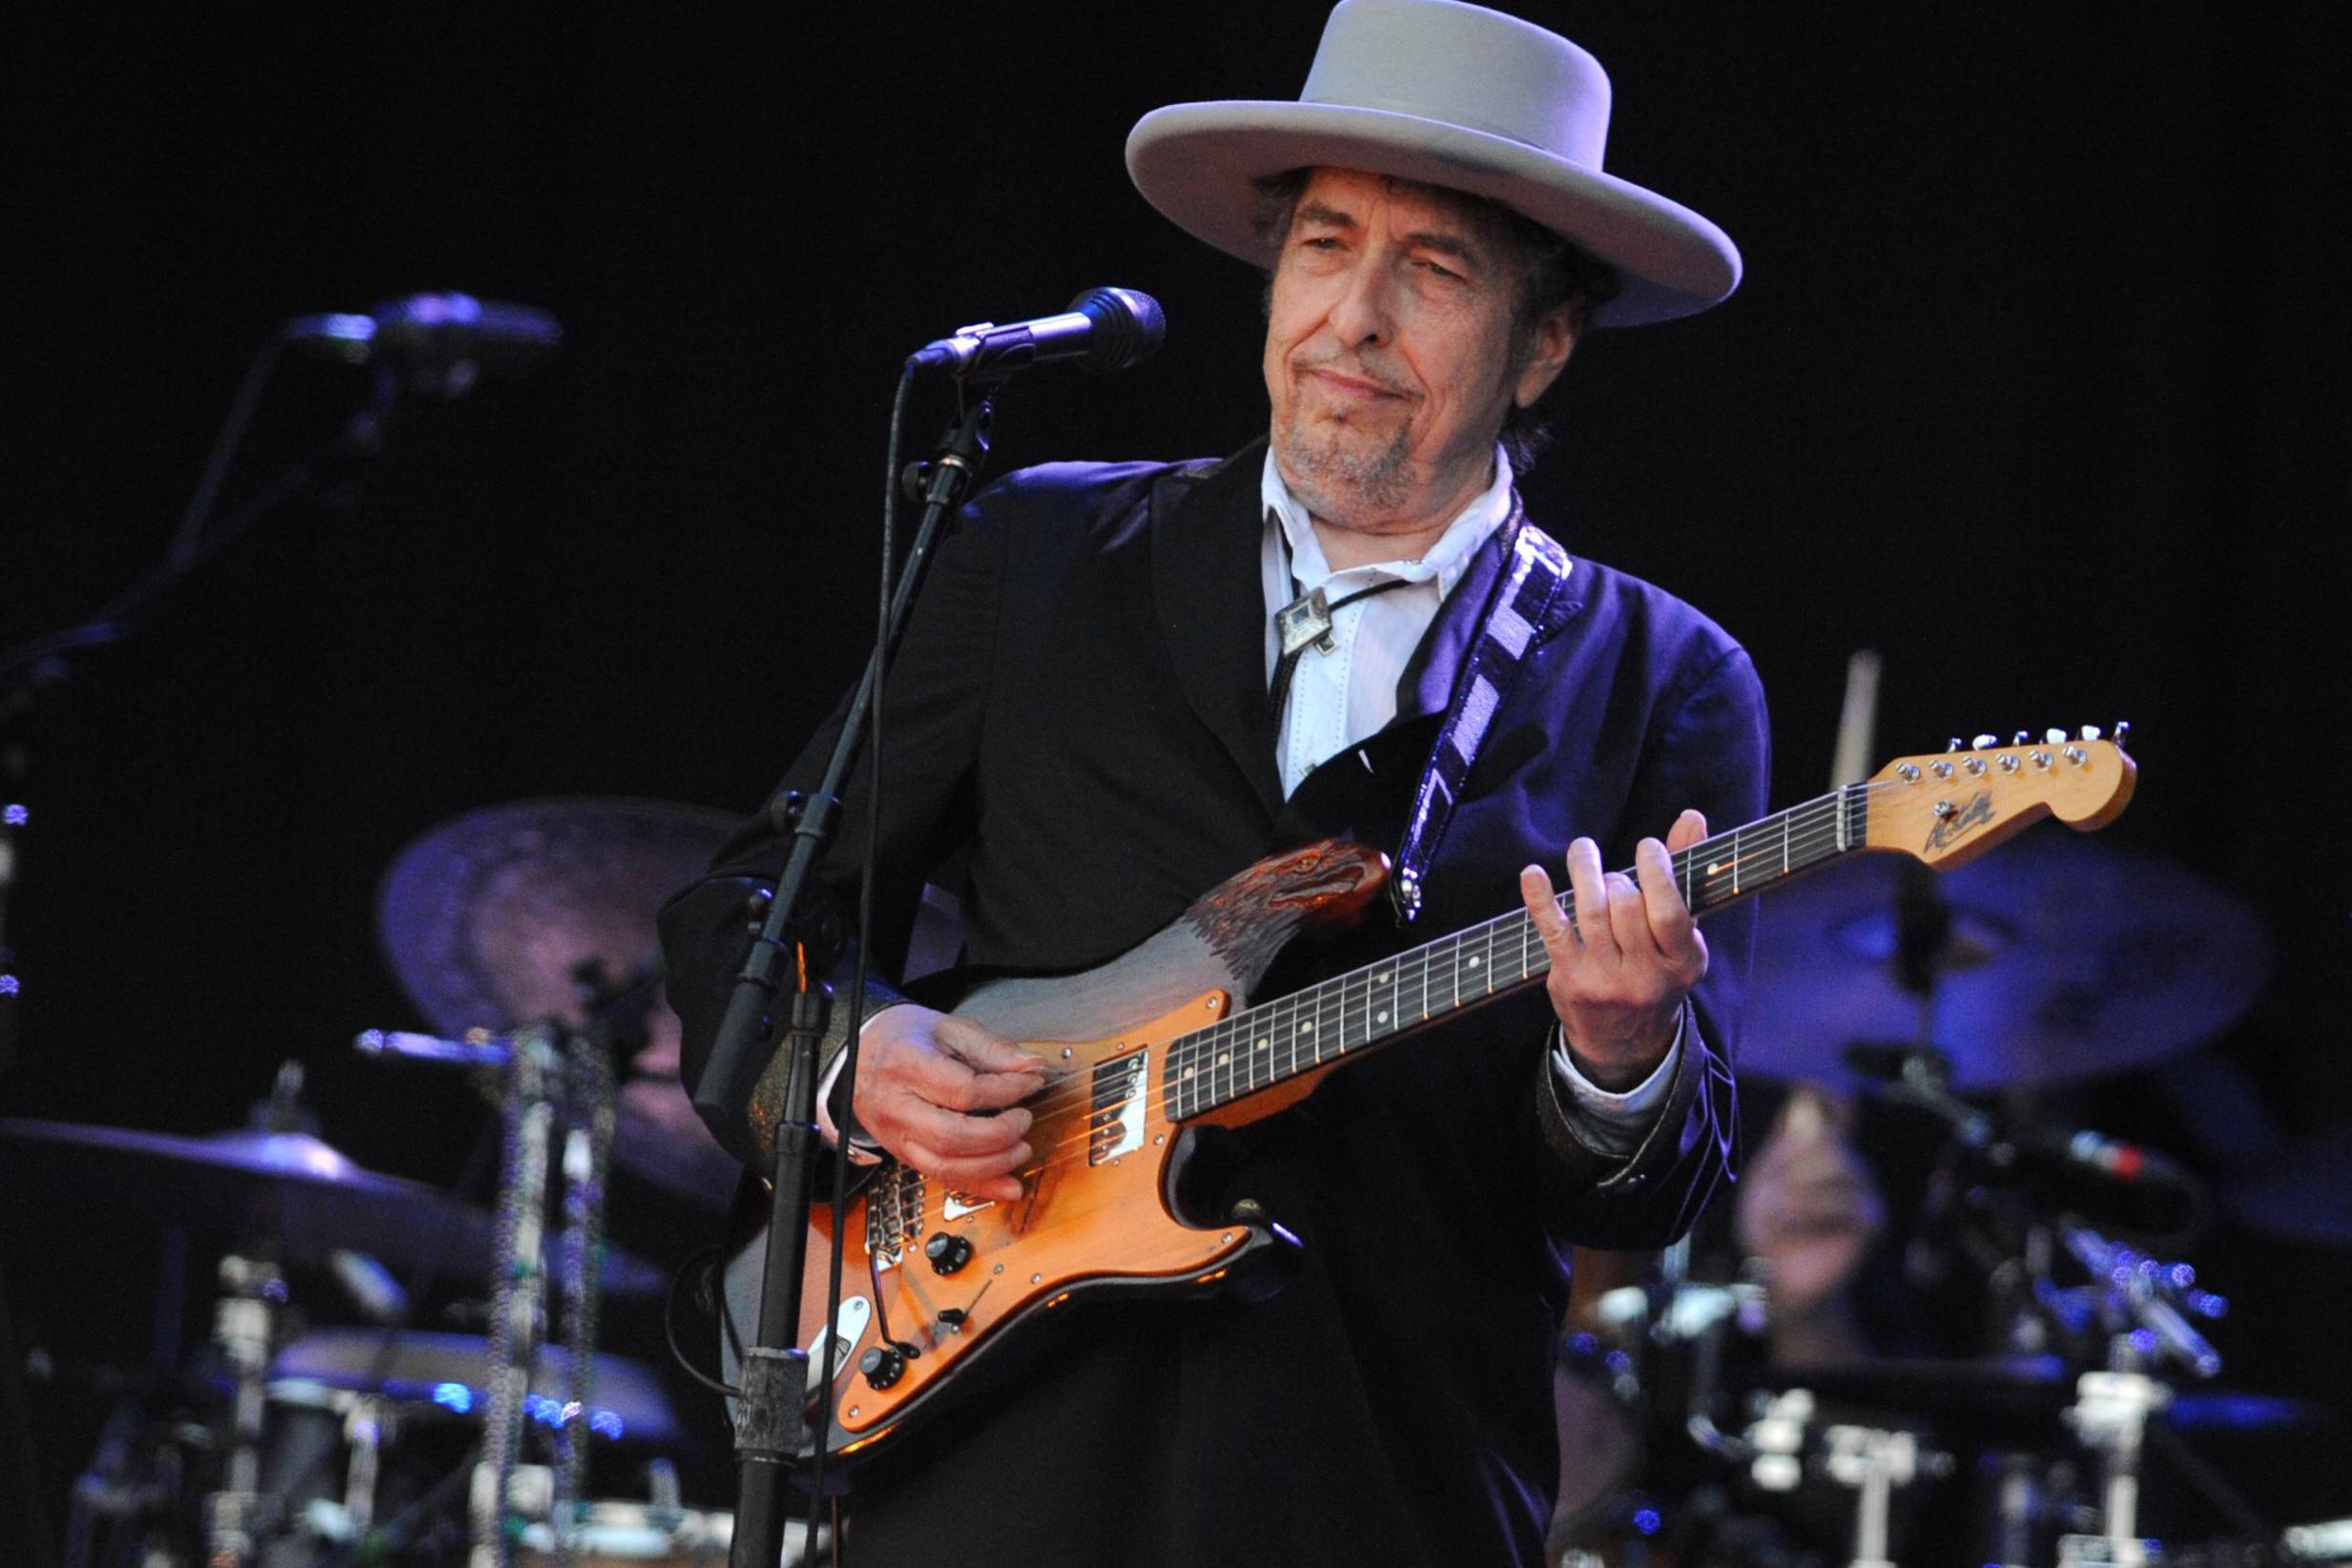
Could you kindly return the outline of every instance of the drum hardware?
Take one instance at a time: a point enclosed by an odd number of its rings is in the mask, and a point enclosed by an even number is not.
[[[360,1037],[360,1048],[375,1055],[446,1064],[501,1066],[504,1143],[497,1230],[500,1250],[489,1274],[492,1296],[483,1405],[483,1453],[470,1489],[471,1568],[510,1568],[519,1520],[534,1516],[565,1520],[584,1493],[593,1427],[591,1403],[600,1270],[591,1266],[603,1251],[604,1179],[614,1126],[611,1042],[631,1011],[641,1011],[634,983],[619,988],[603,1013],[575,1033],[548,1023],[509,1035],[448,1042],[371,1031]],[[545,1268],[549,1168],[559,1152],[561,1243],[555,1251],[567,1356],[564,1393],[551,1423],[556,1457],[548,1500],[540,1507],[522,1453],[533,1417],[532,1373],[548,1318],[548,1279]]]
[[[2287,1528],[2281,1535],[2281,1544],[2284,1551],[2300,1559],[2324,1562],[2352,1562],[2352,1516]]]
[[[2141,1461],[2150,1417],[2172,1402],[2173,1389],[2151,1372],[2168,1363],[2197,1379],[2211,1378],[2220,1371],[2221,1357],[2187,1319],[2189,1314],[2215,1319],[2226,1312],[2226,1300],[2196,1287],[2194,1270],[2184,1263],[2164,1263],[2113,1242],[2088,1227],[2067,1221],[2057,1228],[2067,1250],[2092,1278],[2075,1295],[2109,1336],[2106,1369],[2083,1372],[2066,1420],[2079,1441],[2097,1460],[2101,1477],[2097,1534],[2070,1533],[2058,1541],[2060,1564],[2111,1564],[2117,1568],[2142,1568],[2158,1558],[2161,1548],[2137,1534]]]
[[[234,1387],[222,1485],[205,1497],[203,1532],[210,1568],[245,1568],[278,1526],[278,1500],[260,1491],[261,1446],[267,1414],[268,1372],[286,1289],[274,1261],[229,1254],[219,1264],[220,1295],[216,1305],[212,1343]]]
[[[482,1375],[490,1352],[481,1335],[438,1331],[329,1328],[299,1333],[280,1351],[271,1369],[273,1397],[321,1401],[369,1396],[403,1421],[469,1416],[487,1402]],[[643,1450],[682,1441],[682,1428],[655,1372],[641,1362],[607,1352],[594,1357],[594,1399],[587,1414],[591,1430],[609,1440]],[[562,1347],[540,1347],[525,1411],[543,1427],[562,1419],[561,1391],[571,1386],[568,1354]]]
[[[674,1468],[664,1459],[648,1466],[648,1499],[577,1501],[567,1511],[565,1527],[557,1530],[551,1515],[539,1515],[520,1523],[517,1533],[517,1558],[527,1568],[550,1568],[560,1560],[576,1560],[586,1568],[719,1568],[728,1561],[733,1537],[733,1519],[731,1514],[682,1507]],[[800,1568],[801,1564],[822,1560],[823,1532],[818,1533],[819,1554],[810,1555],[804,1524],[788,1520],[780,1568]],[[544,1467],[526,1467],[526,1494],[552,1501],[553,1477]]]
[[[1950,1455],[1922,1449],[1912,1432],[1840,1423],[1821,1431],[1819,1471],[1856,1494],[1854,1538],[1850,1568],[1895,1568],[1888,1554],[1889,1506],[1893,1490],[1923,1474],[1949,1475],[1952,1467]],[[1796,1387],[1769,1397],[1744,1435],[1753,1481],[1762,1491],[1793,1492],[1802,1479],[1816,1411],[1811,1391]]]

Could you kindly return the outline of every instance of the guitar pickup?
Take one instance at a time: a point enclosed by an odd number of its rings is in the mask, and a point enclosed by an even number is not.
[[[1101,1166],[1144,1146],[1145,1098],[1148,1074],[1148,1050],[1139,1051],[1100,1063],[1093,1070],[1092,1108],[1089,1122],[1088,1165]]]

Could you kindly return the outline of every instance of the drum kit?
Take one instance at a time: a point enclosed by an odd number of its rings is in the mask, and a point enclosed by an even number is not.
[[[1871,1255],[1893,1277],[1894,1316],[1932,1317],[1926,1297],[1962,1299],[1968,1352],[1887,1355],[1809,1352],[1774,1337],[1781,1304],[1768,1258],[1698,1257],[1689,1240],[1660,1257],[1585,1253],[1562,1342],[1563,1496],[1548,1553],[1554,1567],[1944,1563],[2024,1565],[2259,1564],[2352,1560],[2352,1520],[2279,1530],[2190,1439],[2264,1435],[2306,1445],[2336,1437],[2340,1411],[2307,1400],[2213,1390],[2223,1360],[2199,1326],[2227,1310],[2188,1264],[2155,1255],[2204,1236],[2213,1200],[2181,1162],[2094,1134],[2043,1131],[2027,1107],[2055,1090],[2185,1049],[2223,1028],[2254,1001],[2267,977],[2266,942],[2251,912],[2186,871],[2086,841],[2045,835],[1963,867],[1929,888],[1886,862],[1800,884],[1765,909],[1741,1049],[1741,1078],[1752,1090],[1847,1098],[1909,1129],[1884,1157],[1932,1166],[1916,1217]],[[2299,1147],[2221,1187],[2221,1204],[2248,1228],[2338,1246],[2352,1243],[2352,1146]],[[2168,1542],[2149,1535],[2150,1522],[2198,1529]]]
[[[701,873],[732,824],[723,813],[629,799],[554,799],[475,812],[431,830],[402,852],[382,885],[379,929],[393,968],[436,1035],[368,1031],[355,1043],[388,1075],[425,1064],[470,1075],[489,1101],[503,1166],[490,1205],[362,1167],[325,1141],[301,1102],[302,1068],[288,1063],[248,1127],[197,1138],[64,1123],[0,1120],[0,1181],[13,1197],[120,1230],[132,1215],[175,1260],[208,1260],[210,1331],[202,1349],[153,1374],[87,1369],[70,1380],[111,1393],[116,1406],[70,1496],[65,1557],[70,1567],[312,1568],[321,1564],[718,1564],[728,1559],[730,1516],[683,1504],[677,1472],[688,1435],[654,1368],[599,1348],[603,1302],[659,1300],[667,1272],[605,1238],[607,1163],[663,1193],[715,1211],[732,1192],[738,1169],[701,1127],[677,1083],[677,1021],[655,999],[653,913],[667,895]],[[158,1338],[176,1347],[183,1310],[177,1267],[159,1269]],[[471,1333],[411,1327],[411,1306],[438,1289]],[[637,1476],[628,1500],[595,1493],[608,1471]],[[794,1534],[783,1562],[816,1561],[801,1537]]]

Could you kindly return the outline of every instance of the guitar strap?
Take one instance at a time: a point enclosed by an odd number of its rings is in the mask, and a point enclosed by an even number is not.
[[[1483,620],[1421,777],[1390,884],[1398,915],[1408,924],[1420,913],[1423,878],[1495,718],[1516,680],[1535,634],[1568,578],[1571,562],[1562,547],[1527,520],[1516,491],[1507,524],[1509,556],[1502,578],[1489,597]]]

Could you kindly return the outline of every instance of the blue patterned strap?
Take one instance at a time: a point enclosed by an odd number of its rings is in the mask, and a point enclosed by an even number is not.
[[[1409,922],[1419,914],[1425,874],[1495,718],[1520,673],[1524,658],[1571,569],[1567,553],[1539,528],[1527,522],[1516,494],[1510,518],[1510,558],[1504,579],[1490,596],[1485,620],[1459,678],[1439,733],[1420,781],[1391,884],[1400,917]]]

